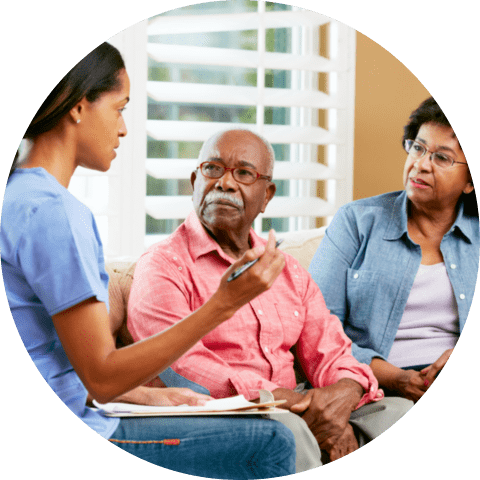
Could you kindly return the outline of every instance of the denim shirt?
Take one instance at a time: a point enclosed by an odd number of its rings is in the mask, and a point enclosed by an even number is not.
[[[362,363],[370,364],[372,357],[387,358],[395,338],[422,256],[421,247],[412,241],[407,231],[407,195],[403,190],[356,201],[343,206],[334,217],[309,267],[309,271],[320,289],[331,312],[339,317],[346,333],[352,339],[352,354]],[[479,260],[479,218],[464,215],[461,203],[456,220],[449,231],[443,237],[440,247],[458,308],[460,334],[464,326],[473,299]]]

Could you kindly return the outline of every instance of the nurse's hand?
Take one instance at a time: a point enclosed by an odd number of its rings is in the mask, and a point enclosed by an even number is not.
[[[160,388],[140,386],[114,399],[113,402],[129,403],[133,404],[155,406],[176,406],[180,405],[199,406],[203,406],[208,401],[213,400],[213,397],[195,392],[187,388]]]

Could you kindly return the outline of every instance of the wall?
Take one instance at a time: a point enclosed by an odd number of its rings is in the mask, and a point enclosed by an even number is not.
[[[430,94],[413,74],[391,54],[369,38],[357,31],[356,93],[354,159],[354,185],[353,198],[357,199],[392,191],[402,189],[402,173],[406,155],[401,144],[403,127],[412,111]]]

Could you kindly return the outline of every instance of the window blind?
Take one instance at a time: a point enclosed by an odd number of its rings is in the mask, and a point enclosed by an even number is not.
[[[277,192],[264,214],[257,218],[254,227],[260,235],[274,227],[278,232],[300,230],[324,225],[340,206],[352,199],[355,56],[355,31],[332,19],[317,13],[282,4],[233,0],[193,5],[158,15],[125,30],[109,40],[119,49],[124,57],[131,82],[131,103],[124,114],[129,134],[121,142],[121,147],[110,171],[99,175],[80,170],[75,174],[86,192],[100,178],[106,177],[94,189],[98,198],[86,202],[103,224],[107,257],[138,256],[145,248],[170,234],[192,210],[190,176],[196,165],[202,142],[218,131],[230,128],[247,128],[264,136],[272,143],[276,156],[274,175]]]

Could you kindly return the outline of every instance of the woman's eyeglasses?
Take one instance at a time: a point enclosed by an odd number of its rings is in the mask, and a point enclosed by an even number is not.
[[[453,167],[455,163],[467,165],[467,162],[459,162],[453,159],[447,155],[443,153],[439,152],[432,152],[429,150],[422,144],[416,141],[412,140],[405,140],[404,147],[407,153],[414,158],[419,159],[423,157],[428,153],[430,153],[430,161],[437,166],[441,168],[448,168]]]

